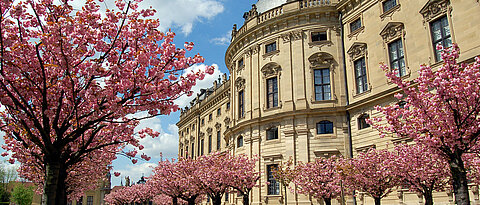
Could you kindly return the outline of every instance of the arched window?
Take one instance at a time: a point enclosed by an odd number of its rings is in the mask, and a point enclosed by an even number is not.
[[[316,125],[317,133],[318,134],[329,134],[333,133],[333,122],[325,120],[325,121],[318,122]]]
[[[239,136],[237,139],[237,148],[244,146],[243,145],[243,136]]]

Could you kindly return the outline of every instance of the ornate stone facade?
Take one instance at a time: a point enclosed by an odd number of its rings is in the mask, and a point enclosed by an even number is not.
[[[197,156],[216,150],[259,157],[258,170],[263,174],[259,184],[264,185],[253,190],[251,196],[251,204],[281,204],[286,193],[289,204],[313,204],[322,203],[305,196],[279,190],[264,183],[269,182],[268,170],[273,166],[292,158],[295,163],[313,161],[318,157],[337,155],[352,157],[357,153],[372,147],[382,149],[400,140],[395,138],[380,138],[375,130],[363,123],[365,118],[379,116],[373,106],[397,103],[393,95],[399,90],[388,81],[379,66],[382,61],[393,67],[398,65],[401,76],[407,79],[415,79],[420,64],[427,64],[437,68],[442,63],[436,59],[435,46],[439,37],[443,43],[456,42],[462,50],[460,60],[467,62],[480,54],[480,16],[480,4],[476,1],[430,0],[409,1],[405,0],[289,0],[281,5],[259,13],[255,6],[245,14],[245,23],[239,28],[234,26],[231,43],[225,54],[225,60],[230,72],[229,78],[206,90],[196,98],[189,109],[183,110],[178,123],[180,140],[179,155]],[[383,200],[382,204],[419,204],[423,200],[409,190],[397,190]],[[449,204],[453,200],[450,192],[434,193],[436,204]],[[361,191],[356,199],[356,204],[373,204],[373,200]],[[224,204],[241,204],[241,198],[230,193]],[[472,202],[479,203],[477,189],[473,189]],[[436,25],[440,23],[444,26],[440,36],[437,32]],[[345,204],[353,204],[353,198],[347,198]]]

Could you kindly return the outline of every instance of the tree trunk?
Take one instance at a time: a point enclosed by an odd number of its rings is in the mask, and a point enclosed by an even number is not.
[[[192,197],[187,200],[187,204],[190,205],[195,205],[195,201],[197,197],[197,196],[193,197]]]
[[[44,189],[42,205],[61,205],[67,203],[67,195],[66,188],[67,190],[66,181],[67,175],[66,166],[61,163],[59,159],[55,159],[51,160],[46,160],[46,177],[44,185]]]
[[[222,195],[219,195],[212,198],[213,205],[221,205],[221,203]]]
[[[287,186],[286,185],[282,186],[284,187],[284,197],[285,195],[284,199],[285,197],[284,204],[287,205]]]
[[[177,197],[173,197],[172,200],[172,204],[174,205],[178,205],[178,198]]]
[[[249,205],[249,193],[244,193],[242,197],[242,199],[243,205]]]
[[[325,205],[331,205],[331,198],[323,198],[323,199],[325,203]]]
[[[433,205],[433,195],[431,190],[426,190],[424,194],[425,204],[426,205]]]
[[[455,204],[458,205],[470,205],[469,195],[468,190],[468,183],[466,175],[466,172],[463,161],[460,154],[458,154],[454,156],[456,157],[452,157],[449,159],[449,163],[453,181],[453,188],[455,199]]]
[[[374,197],[374,199],[375,205],[381,205],[381,198],[378,198]]]

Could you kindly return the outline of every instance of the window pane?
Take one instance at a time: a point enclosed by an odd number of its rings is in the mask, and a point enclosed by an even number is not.
[[[329,69],[322,69],[323,80],[323,84],[327,84],[331,82],[330,81]]]

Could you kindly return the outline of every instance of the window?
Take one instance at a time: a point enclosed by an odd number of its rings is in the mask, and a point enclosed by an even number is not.
[[[227,190],[225,193],[225,202],[228,202],[229,194]]]
[[[278,167],[278,165],[274,164],[272,165],[267,165],[267,173],[268,189],[267,187],[268,192],[267,195],[279,195],[279,184],[276,180],[273,175],[273,173]]]
[[[186,134],[189,134],[189,128],[186,129]]]
[[[238,62],[238,68],[240,68],[244,66],[244,61],[242,57],[240,60],[238,60],[237,64]]]
[[[181,148],[180,152],[180,156],[183,157],[183,148]]]
[[[350,32],[353,32],[361,28],[362,27],[362,23],[360,18],[358,18],[358,19],[354,21],[351,23],[350,24]]]
[[[209,116],[209,120],[210,122],[213,118],[212,113],[210,113]]]
[[[217,132],[217,151],[219,151],[221,146],[221,132],[219,129]]]
[[[272,42],[274,43],[266,44],[265,47],[265,53],[269,53],[277,50],[276,46],[276,42]]]
[[[187,146],[186,145],[185,152],[185,157],[188,158],[188,151],[189,147]]]
[[[361,115],[357,120],[358,122],[358,128],[359,130],[370,127],[370,125],[366,122],[366,118],[367,119],[370,117],[366,114]]]
[[[368,90],[367,77],[366,72],[365,57],[363,57],[359,59],[355,61],[354,60],[355,76],[356,88],[357,94],[363,93],[364,92]]]
[[[208,153],[211,153],[212,149],[212,135],[209,135],[208,142]]]
[[[382,3],[383,9],[383,11],[384,13],[394,8],[397,4],[396,0],[387,0]]]
[[[239,136],[237,139],[237,148],[244,146],[243,145],[243,136]]]
[[[87,196],[87,205],[93,205],[93,196]]]
[[[333,132],[333,123],[329,121],[322,121],[316,124],[317,135],[318,134],[332,134]]]
[[[449,26],[447,16],[444,16],[430,23],[432,39],[432,43],[434,48],[436,61],[441,61],[441,51],[437,49],[437,45],[441,45],[445,48],[450,47],[452,44],[451,35]]]
[[[192,156],[191,154],[192,158],[194,154],[194,143],[192,143],[191,146],[191,150]]]
[[[226,110],[229,110],[230,108],[230,102],[226,103]]]
[[[398,39],[388,44],[388,48],[391,68],[397,72],[397,76],[405,76],[406,74],[405,63],[402,39]]]
[[[278,139],[278,129],[277,127],[274,127],[267,129],[266,133],[267,135],[267,140]]]
[[[200,147],[201,145],[200,150],[200,154],[203,155],[204,155],[204,139],[201,139]]]
[[[192,132],[196,131],[194,130],[195,128],[195,124],[192,124]]]
[[[326,41],[327,39],[327,32],[323,31],[325,32],[312,32],[311,35],[311,41],[313,42],[322,41]]]
[[[239,97],[238,98],[239,114],[239,118],[243,118],[244,116],[244,92],[243,90],[239,92],[238,95]]]
[[[279,106],[278,105],[278,92],[277,77],[275,77],[267,79],[267,108],[271,108]]]
[[[221,108],[218,108],[217,111],[217,116],[220,116],[221,114]]]
[[[328,67],[324,69],[315,69],[314,72],[314,79],[315,99],[316,101],[329,100],[331,99],[330,77],[330,76]]]

